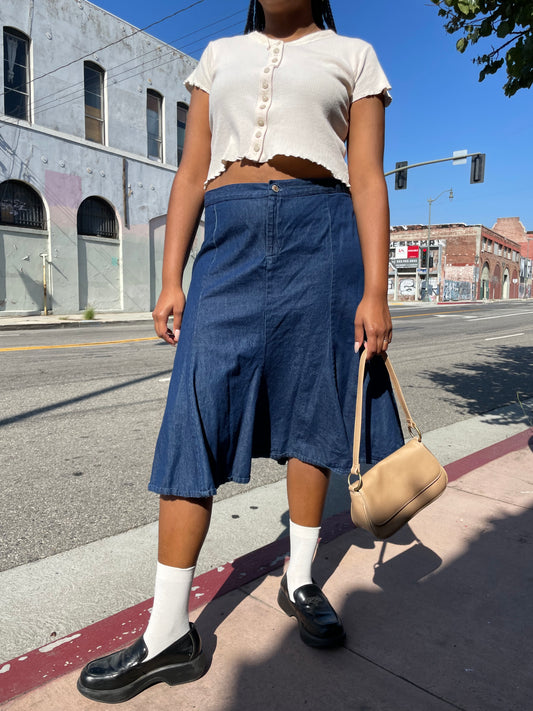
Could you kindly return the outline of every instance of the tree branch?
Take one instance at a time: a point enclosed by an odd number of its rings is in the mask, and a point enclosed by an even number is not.
[[[517,33],[513,33],[514,36],[498,48],[494,50],[485,56],[489,59],[496,55],[504,48],[508,45],[514,42],[518,38],[527,34],[526,30]]]

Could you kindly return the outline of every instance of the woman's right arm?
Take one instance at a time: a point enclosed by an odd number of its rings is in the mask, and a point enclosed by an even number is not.
[[[204,198],[204,183],[207,177],[210,160],[211,134],[209,124],[209,94],[197,88],[193,88],[187,119],[184,148],[180,165],[173,182],[168,206],[162,269],[162,290],[152,314],[157,335],[170,344],[176,345],[178,338],[185,301],[185,297],[182,287],[183,273],[193,239],[202,213]],[[168,318],[173,315],[173,329],[168,329]]]

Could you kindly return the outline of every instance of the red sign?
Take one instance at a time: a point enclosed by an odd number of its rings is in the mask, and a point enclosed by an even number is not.
[[[418,258],[419,254],[419,246],[407,246],[407,258]]]

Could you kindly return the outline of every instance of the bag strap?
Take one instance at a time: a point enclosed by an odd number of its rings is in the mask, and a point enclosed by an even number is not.
[[[360,356],[360,360],[358,376],[356,405],[353,446],[353,465],[348,480],[351,486],[350,477],[353,475],[358,477],[359,481],[354,490],[358,490],[362,484],[362,479],[360,473],[360,464],[359,460],[362,418],[363,404],[363,386],[367,356],[364,349]],[[422,441],[422,436],[420,431],[411,416],[400,386],[399,382],[389,358],[385,352],[380,355],[383,359],[398,400],[406,416],[407,427],[410,434],[413,438],[416,432],[418,436],[418,441]]]

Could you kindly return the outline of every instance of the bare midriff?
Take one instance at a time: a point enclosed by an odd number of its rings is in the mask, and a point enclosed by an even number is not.
[[[207,191],[221,186],[242,183],[257,183],[296,178],[304,179],[329,178],[333,176],[329,170],[309,160],[288,156],[275,156],[266,163],[258,163],[245,159],[230,163],[224,172],[209,182],[206,188]]]

